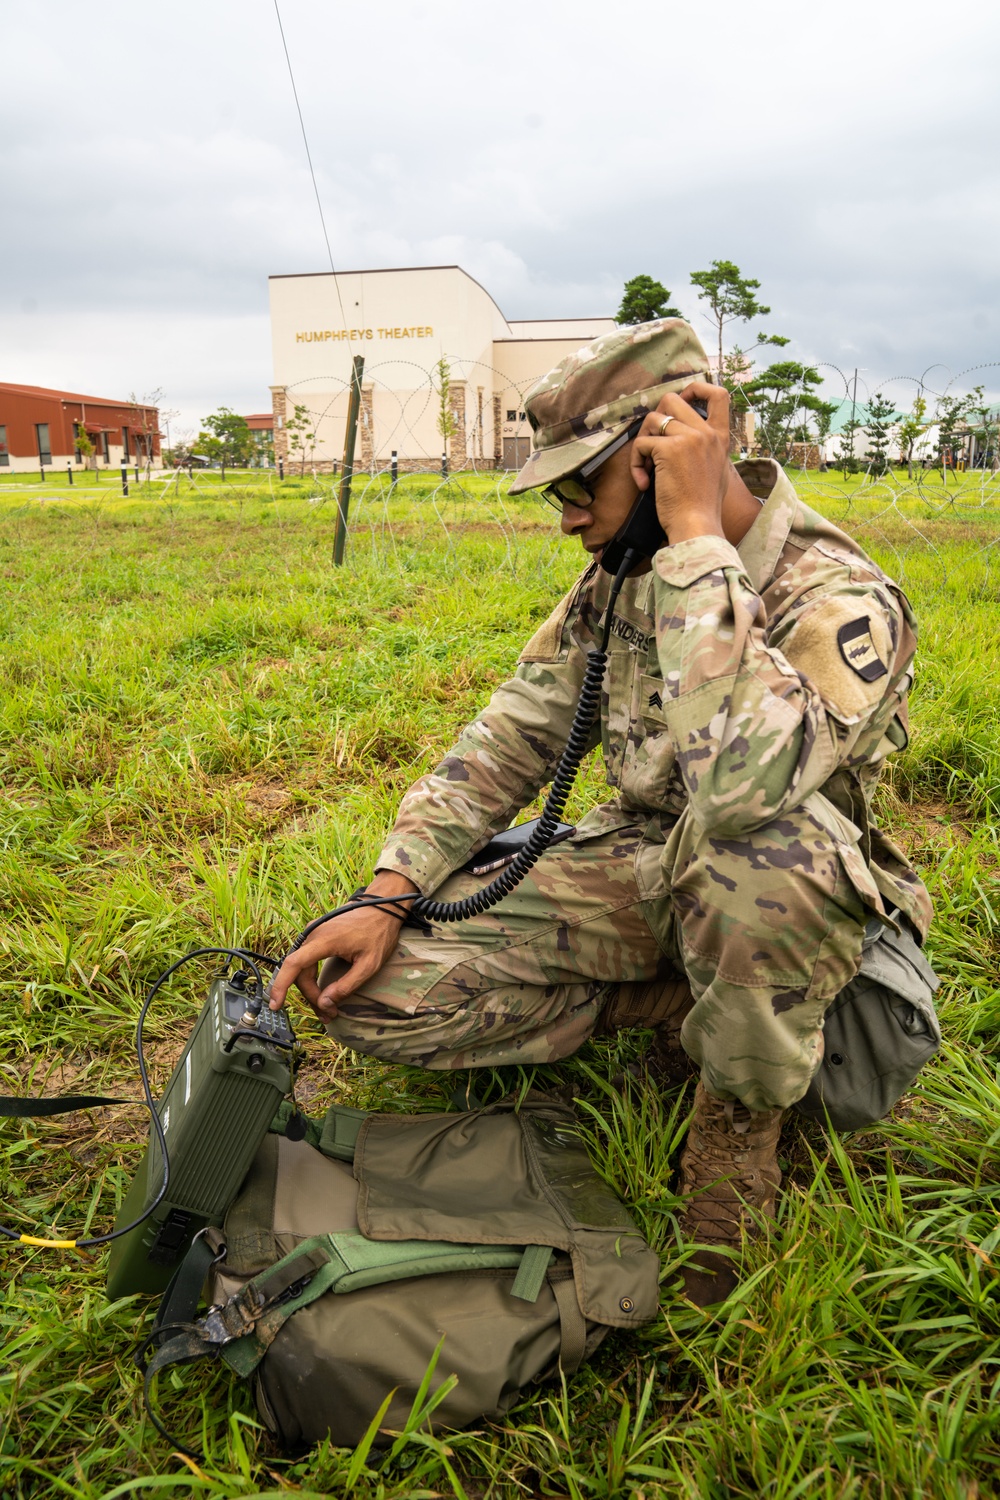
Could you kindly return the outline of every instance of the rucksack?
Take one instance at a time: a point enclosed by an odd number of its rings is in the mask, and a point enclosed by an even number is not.
[[[283,1134],[288,1105],[263,1143],[221,1230],[207,1230],[196,1240],[164,1298],[151,1341],[145,1388],[161,1368],[215,1354],[252,1385],[263,1423],[286,1450],[299,1451],[328,1435],[336,1445],[357,1446],[381,1409],[380,1429],[401,1429],[437,1348],[442,1345],[430,1392],[456,1378],[433,1413],[436,1426],[455,1429],[506,1410],[532,1382],[580,1367],[612,1328],[634,1329],[657,1315],[659,1262],[623,1205],[595,1171],[569,1105],[532,1093],[523,1100],[462,1113],[414,1115],[372,1114],[336,1106],[300,1140]],[[203,1283],[211,1308],[200,1318],[194,1314]]]
[[[805,1096],[794,1107],[804,1115],[828,1122],[835,1130],[848,1131],[868,1127],[885,1117],[940,1048],[942,1037],[933,997],[940,982],[902,918],[897,932],[873,918],[866,930],[858,975],[841,990],[827,1009],[823,1026],[824,1056]]]

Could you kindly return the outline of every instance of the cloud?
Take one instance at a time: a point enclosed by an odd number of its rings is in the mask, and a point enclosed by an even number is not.
[[[656,274],[704,332],[688,274],[713,258],[731,258],[761,280],[771,328],[792,337],[791,352],[892,376],[942,359],[955,371],[1000,356],[996,254],[1000,198],[994,138],[994,65],[1000,13],[984,0],[970,0],[955,22],[926,0],[790,10],[781,0],[684,10],[641,0],[620,17],[595,0],[579,0],[571,26],[556,5],[508,15],[447,0],[383,0],[379,7],[320,8],[311,0],[280,0],[335,262],[341,268],[459,261],[514,318],[612,313],[627,275]],[[267,274],[326,269],[326,250],[272,7],[261,0],[174,0],[169,16],[112,0],[93,29],[66,0],[52,0],[5,18],[6,71],[0,113],[5,149],[0,377],[118,392],[146,384],[167,386],[167,402],[195,419],[222,402],[259,410],[270,382]],[[128,36],[126,52],[109,48],[109,36]]]

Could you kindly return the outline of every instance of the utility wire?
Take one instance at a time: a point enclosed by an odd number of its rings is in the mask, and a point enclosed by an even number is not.
[[[273,0],[277,20],[302,136],[330,266],[335,283],[343,326],[346,332],[347,324],[338,277],[335,267],[321,198],[318,186],[290,56],[281,17],[278,0]]]

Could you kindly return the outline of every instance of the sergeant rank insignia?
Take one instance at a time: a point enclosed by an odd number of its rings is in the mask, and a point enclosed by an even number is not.
[[[838,645],[842,656],[848,666],[867,682],[873,682],[887,673],[887,668],[880,658],[871,636],[869,616],[865,616],[841,626],[837,634]]]

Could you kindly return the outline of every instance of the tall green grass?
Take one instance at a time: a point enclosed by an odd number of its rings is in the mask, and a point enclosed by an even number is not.
[[[998,842],[1000,658],[991,569],[996,510],[917,514],[918,499],[891,505],[834,483],[820,499],[908,581],[923,625],[910,746],[887,775],[880,810],[923,867],[937,903],[931,953],[940,972],[948,1046],[890,1122],[841,1141],[794,1122],[783,1138],[786,1185],[774,1239],[749,1251],[746,1279],[720,1319],[699,1314],[679,1298],[674,1166],[689,1100],[660,1096],[631,1071],[642,1037],[592,1044],[564,1067],[501,1075],[497,1085],[571,1084],[601,1168],[628,1199],[663,1260],[662,1317],[636,1336],[614,1336],[569,1387],[538,1387],[502,1425],[436,1440],[416,1417],[385,1465],[325,1447],[295,1465],[281,1460],[255,1423],[247,1388],[213,1372],[162,1381],[162,1397],[207,1461],[193,1471],[143,1421],[129,1348],[148,1315],[140,1301],[105,1305],[102,1257],[3,1250],[0,1496],[355,1494],[379,1500],[435,1495],[520,1496],[972,1497],[1000,1490],[1000,1291],[1000,1085],[994,1056],[1000,1027]],[[401,791],[436,758],[512,665],[519,646],[575,574],[580,559],[534,502],[508,502],[485,480],[446,490],[422,480],[361,498],[348,568],[332,570],[330,489],[307,478],[276,486],[202,484],[162,499],[13,494],[0,500],[0,852],[1,1083],[5,1092],[88,1088],[138,1098],[131,1035],[146,984],[191,944],[241,942],[276,951],[314,914],[366,878]],[[41,1233],[106,1228],[142,1149],[143,1114],[131,1108],[46,1124],[5,1122],[0,1130],[0,1193],[5,1223]],[[299,1009],[309,1055],[301,1095],[314,1113],[333,1095],[380,1109],[447,1108],[458,1079],[340,1056]],[[164,1081],[203,995],[204,977],[187,970],[165,994],[148,1027],[155,1076]],[[575,811],[601,795],[598,766],[582,777]]]

